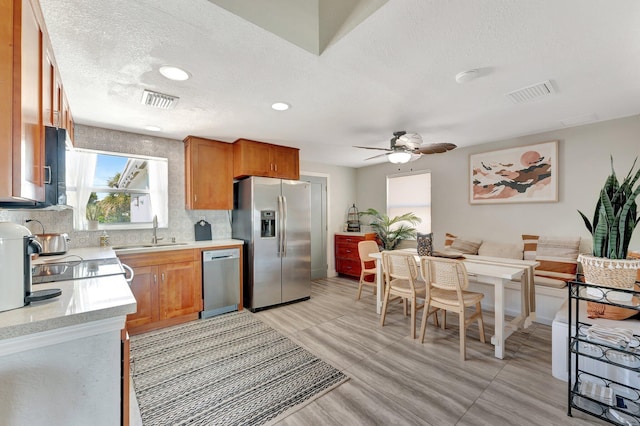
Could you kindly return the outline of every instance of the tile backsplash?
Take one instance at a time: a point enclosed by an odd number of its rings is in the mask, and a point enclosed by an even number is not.
[[[211,223],[213,240],[231,238],[231,211],[185,210],[184,146],[182,141],[80,125],[76,125],[74,145],[79,148],[161,157],[168,157],[169,224],[168,228],[158,228],[158,237],[164,237],[164,241],[170,241],[174,238],[178,241],[194,241],[194,225],[201,217]],[[27,218],[35,219],[41,222],[46,233],[68,233],[71,240],[70,247],[87,247],[99,245],[99,236],[103,231],[73,231],[73,217],[71,209],[61,210],[26,209],[14,210],[0,208],[0,221],[9,221],[25,225],[34,233],[41,233],[42,229],[37,222],[24,223]],[[108,231],[112,245],[136,244],[150,242],[152,237],[152,229],[147,230],[114,230]]]

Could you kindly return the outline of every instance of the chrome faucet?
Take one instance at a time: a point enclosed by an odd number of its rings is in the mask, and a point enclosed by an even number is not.
[[[158,223],[157,215],[154,215],[152,223],[153,227],[153,234],[151,243],[155,245],[158,241],[163,239],[162,237],[160,238],[157,237],[157,233]]]

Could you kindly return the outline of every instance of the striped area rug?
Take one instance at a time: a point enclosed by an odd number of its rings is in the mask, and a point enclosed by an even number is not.
[[[247,310],[193,322],[131,337],[131,361],[133,382],[144,425],[262,425],[289,410],[293,411],[318,396],[348,379],[343,373],[324,362],[265,324]]]

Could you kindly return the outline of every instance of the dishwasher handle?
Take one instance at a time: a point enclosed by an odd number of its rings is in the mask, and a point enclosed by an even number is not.
[[[228,255],[224,256],[212,256],[206,259],[206,261],[213,261],[217,260],[224,259],[236,258],[236,256],[231,255]]]
[[[211,250],[202,252],[202,258],[203,262],[219,261],[227,259],[240,258],[240,249],[222,249],[220,250]]]

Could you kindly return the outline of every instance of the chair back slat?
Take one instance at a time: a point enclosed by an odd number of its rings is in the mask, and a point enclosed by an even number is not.
[[[415,282],[418,278],[418,271],[417,264],[413,255],[409,253],[387,251],[382,253],[383,269],[385,275],[386,281],[392,285],[397,281],[404,280],[408,282],[412,291],[415,289]]]
[[[372,240],[366,240],[358,242],[358,249],[359,257],[362,262],[375,262],[377,259],[370,257],[370,253],[379,253],[379,248],[376,242]]]
[[[468,289],[468,276],[464,263],[458,260],[425,256],[421,258],[421,270],[424,280],[432,286],[446,290],[452,290],[460,291]]]

